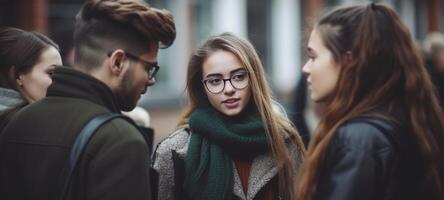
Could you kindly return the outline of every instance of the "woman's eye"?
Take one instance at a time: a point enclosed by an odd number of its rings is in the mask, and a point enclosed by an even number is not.
[[[315,56],[311,55],[308,55],[307,57],[312,60],[315,59]]]
[[[305,55],[306,55],[307,58],[312,60],[316,58],[315,53],[313,51],[307,50]]]
[[[56,67],[56,65],[52,65],[48,67],[45,71],[48,75],[52,76],[52,74],[53,74]]]
[[[240,81],[244,80],[246,75],[244,74],[239,74],[232,76],[232,80],[236,81]]]
[[[47,74],[52,75],[54,71],[54,69],[50,69],[46,71]]]
[[[220,79],[211,79],[207,81],[212,85],[216,85],[220,84],[222,80]]]

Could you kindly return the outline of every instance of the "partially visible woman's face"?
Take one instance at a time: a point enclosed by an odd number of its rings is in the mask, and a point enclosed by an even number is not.
[[[62,61],[60,53],[54,47],[51,47],[44,49],[37,63],[33,66],[31,70],[26,73],[20,74],[17,80],[19,90],[28,102],[32,102],[41,99],[46,96],[46,92],[49,85],[51,84],[52,80],[50,76],[52,73],[56,65],[62,65]]]
[[[204,60],[202,76],[206,83],[203,86],[210,103],[216,110],[228,116],[234,116],[240,113],[245,108],[249,101],[251,95],[248,72],[236,56],[229,52],[220,50],[211,54]]]
[[[303,67],[303,71],[306,76],[307,80],[308,86],[311,92],[311,99],[316,102],[322,102],[327,100],[331,95],[338,80],[339,72],[339,65],[334,60],[332,52],[328,50],[316,29],[314,29],[311,33],[308,44],[307,50],[308,60]]]

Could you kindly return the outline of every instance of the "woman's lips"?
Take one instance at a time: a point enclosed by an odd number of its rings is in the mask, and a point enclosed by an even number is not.
[[[235,98],[237,99],[232,98],[234,99],[228,99],[223,101],[222,103],[228,108],[235,108],[239,105],[240,99]]]

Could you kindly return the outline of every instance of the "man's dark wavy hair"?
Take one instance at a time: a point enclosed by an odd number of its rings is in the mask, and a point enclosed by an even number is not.
[[[118,48],[123,49],[137,55],[147,51],[151,45],[157,45],[161,48],[167,48],[172,44],[176,36],[175,26],[172,14],[166,10],[162,10],[151,7],[146,3],[128,0],[88,0],[83,6],[76,18],[76,23],[74,35],[75,59],[75,64],[90,69],[100,66],[105,58],[108,52]]]

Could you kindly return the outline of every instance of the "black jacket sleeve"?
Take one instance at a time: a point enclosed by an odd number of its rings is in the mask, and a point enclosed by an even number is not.
[[[321,200],[357,200],[355,199],[365,200],[382,199],[384,188],[384,184],[388,182],[383,179],[388,178],[394,164],[395,150],[390,140],[384,132],[371,124],[364,122],[353,122],[344,125],[338,129],[338,131],[328,149],[324,163],[321,167],[321,171],[316,194],[316,199]]]

